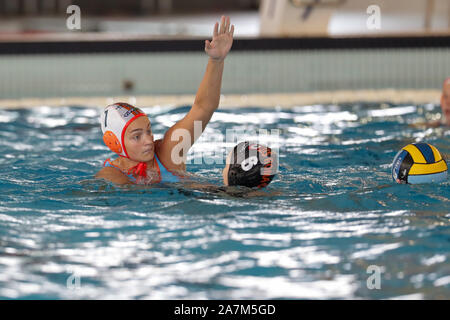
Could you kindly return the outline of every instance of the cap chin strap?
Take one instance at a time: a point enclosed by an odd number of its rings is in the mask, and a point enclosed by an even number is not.
[[[137,176],[147,178],[147,163],[145,162],[139,162],[138,164],[132,167],[128,170],[128,174],[132,173],[133,174]],[[118,155],[121,157],[132,160],[128,156]]]
[[[129,169],[128,173],[131,173],[139,177],[147,178],[147,163],[143,162],[139,162],[137,165]],[[133,118],[128,121],[122,130],[122,134],[121,138],[122,140],[123,150],[126,155],[127,156],[123,156],[123,157],[131,160],[126,149],[124,139],[126,130],[129,125],[135,120],[139,117],[144,116],[146,115],[144,113],[140,113],[136,115]]]
[[[131,173],[137,176],[146,178],[147,176],[147,163],[143,162],[139,162],[137,165],[129,169],[128,173]]]

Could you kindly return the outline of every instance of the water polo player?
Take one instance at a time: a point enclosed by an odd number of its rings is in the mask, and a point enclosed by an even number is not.
[[[254,143],[246,142],[241,142],[231,150],[227,157],[226,164],[223,170],[223,180],[225,185],[230,186],[236,185],[261,188],[266,186],[271,182],[278,170],[278,159],[276,154],[268,147]]]
[[[208,55],[209,59],[205,74],[199,87],[192,107],[185,117],[169,128],[162,139],[154,141],[149,118],[142,110],[126,103],[117,103],[107,106],[101,114],[101,125],[104,143],[112,150],[120,156],[114,160],[107,159],[104,163],[104,167],[97,173],[96,177],[105,179],[120,184],[132,183],[145,184],[159,182],[174,182],[178,180],[186,168],[185,163],[187,152],[199,136],[194,137],[194,121],[200,121],[202,133],[219,104],[221,84],[225,58],[231,48],[233,40],[234,26],[230,24],[230,18],[222,16],[220,24],[215,23],[212,41],[205,40],[205,51]]]
[[[450,126],[450,78],[447,78],[444,82],[442,90],[441,101],[442,116],[441,120],[441,124],[445,125]]]
[[[434,128],[442,126],[450,126],[450,77],[443,82],[440,104],[442,110],[442,114],[441,119],[434,121],[426,123],[421,122],[412,124],[409,126],[416,127],[430,127]]]
[[[450,126],[450,78],[447,78],[443,83],[440,104],[442,110],[442,114],[441,119],[427,124],[427,127],[429,127]]]

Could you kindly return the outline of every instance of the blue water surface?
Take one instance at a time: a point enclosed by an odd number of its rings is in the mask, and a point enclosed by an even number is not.
[[[121,187],[93,178],[105,159],[114,156],[103,143],[98,119],[101,109],[79,106],[0,109],[0,299],[365,299],[450,299],[450,195],[449,182],[423,185],[398,185],[392,182],[390,171],[394,155],[406,144],[422,141],[432,144],[444,154],[450,154],[450,128],[413,128],[408,124],[439,117],[439,106],[432,105],[356,103],[352,104],[264,108],[256,107],[219,109],[189,155],[188,171],[197,175],[202,182],[220,185],[224,158],[234,141],[226,141],[226,129],[242,130],[245,139],[262,138],[260,129],[279,129],[279,136],[263,136],[263,142],[278,148],[280,172],[262,196],[240,196],[198,190],[183,184]],[[188,111],[189,107],[143,107],[150,117],[154,133],[157,139]],[[373,268],[379,271],[379,284],[374,283]]]

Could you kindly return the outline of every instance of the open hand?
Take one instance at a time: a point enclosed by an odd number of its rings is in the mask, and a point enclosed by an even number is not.
[[[233,40],[234,26],[232,24],[230,30],[230,17],[226,16],[221,16],[220,30],[219,27],[219,23],[217,22],[215,23],[213,37],[211,43],[209,40],[205,40],[205,51],[212,59],[217,60],[224,60],[231,48]]]

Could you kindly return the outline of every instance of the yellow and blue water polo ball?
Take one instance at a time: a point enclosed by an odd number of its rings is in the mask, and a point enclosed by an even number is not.
[[[426,143],[413,143],[402,148],[395,157],[392,166],[392,177],[395,182],[400,183],[418,184],[423,183],[441,182],[447,180],[447,175],[448,169],[446,161],[435,147]]]

